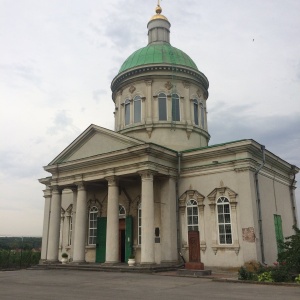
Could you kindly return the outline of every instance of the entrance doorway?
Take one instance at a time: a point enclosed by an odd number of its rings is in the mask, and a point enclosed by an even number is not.
[[[200,244],[199,235],[199,231],[188,231],[188,235],[189,253],[189,262],[200,262]]]
[[[126,239],[125,228],[125,219],[119,219],[119,261],[121,262],[125,262],[125,243]]]

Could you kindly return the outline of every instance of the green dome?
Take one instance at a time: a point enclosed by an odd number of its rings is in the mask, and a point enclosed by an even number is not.
[[[198,69],[196,65],[193,61],[187,54],[180,50],[174,47],[169,44],[163,43],[165,44],[151,44],[147,46],[136,51],[128,57],[121,67],[118,73],[121,73],[129,69],[137,67],[142,65],[155,64],[171,64],[183,66],[188,67],[194,69],[198,71]]]

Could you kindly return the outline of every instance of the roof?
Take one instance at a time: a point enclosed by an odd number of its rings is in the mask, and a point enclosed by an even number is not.
[[[193,60],[185,53],[179,49],[176,48],[167,43],[163,43],[159,44],[151,44],[136,51],[127,58],[119,70],[119,74],[125,71],[142,65],[157,64],[171,64],[189,67],[198,71],[197,67]]]

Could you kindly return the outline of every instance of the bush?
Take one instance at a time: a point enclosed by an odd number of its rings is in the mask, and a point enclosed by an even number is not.
[[[295,226],[293,226],[294,231],[295,229],[295,234],[291,236],[287,237],[285,242],[281,244],[281,247],[282,251],[278,256],[278,261],[282,264],[286,264],[287,267],[289,271],[299,273],[300,271],[300,230]]]
[[[264,272],[259,275],[258,276],[258,281],[263,282],[273,282],[274,280],[272,278],[272,272],[270,271],[266,272]]]

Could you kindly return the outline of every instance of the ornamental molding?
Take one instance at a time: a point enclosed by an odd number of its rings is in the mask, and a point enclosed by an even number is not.
[[[190,189],[183,193],[179,198],[179,206],[180,208],[184,208],[186,207],[186,203],[191,199],[193,199],[197,201],[198,203],[198,207],[201,209],[199,210],[204,209],[203,200],[204,202],[205,197],[196,190],[192,190]]]
[[[203,94],[202,95],[202,91],[198,88],[196,92],[199,98],[201,98]]]
[[[164,86],[166,86],[164,87],[168,90],[171,90],[173,88],[173,84],[169,81],[167,81]]]
[[[182,83],[184,87],[184,88],[188,89],[190,87],[190,83],[187,81],[182,81]]]
[[[135,86],[131,85],[129,88],[129,91],[132,95],[133,93],[136,89]]]
[[[222,186],[223,181],[221,181],[220,184],[221,186],[218,188],[216,188],[207,196],[211,203],[215,203],[217,199],[217,196],[224,196],[228,195],[229,200],[232,205],[236,204],[236,198],[238,194],[229,188],[224,186]]]

